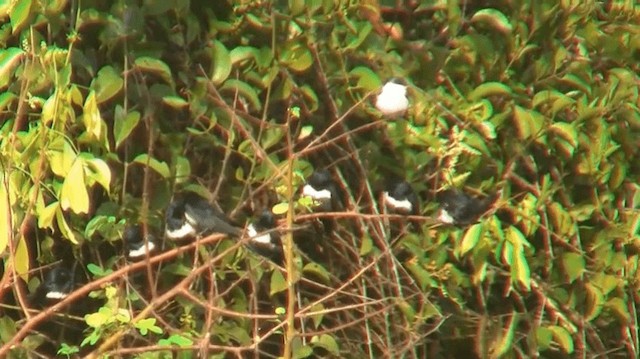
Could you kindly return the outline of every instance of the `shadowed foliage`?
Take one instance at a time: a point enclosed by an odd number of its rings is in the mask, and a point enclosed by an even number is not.
[[[45,1],[0,1],[0,247],[0,357],[31,357],[270,358],[490,358],[639,357],[638,304],[640,109],[640,8],[632,2],[540,1],[243,0]],[[223,213],[216,223],[181,241],[165,236],[165,210],[177,194],[203,202],[182,205],[196,213]],[[70,295],[44,306],[31,300],[58,268],[68,268],[77,280]],[[314,171],[332,180],[330,207],[303,195],[303,187]],[[388,211],[388,185],[405,181],[411,191],[411,210]],[[406,89],[407,104],[376,107],[376,95],[391,78],[401,79],[385,89]],[[266,212],[275,214],[276,224],[262,225],[281,249],[247,227]],[[437,220],[441,209],[474,215],[443,224]],[[265,242],[274,258],[264,258],[253,240]],[[482,208],[456,210],[457,197]],[[214,232],[223,220],[230,236]],[[179,223],[207,222],[195,215]]]

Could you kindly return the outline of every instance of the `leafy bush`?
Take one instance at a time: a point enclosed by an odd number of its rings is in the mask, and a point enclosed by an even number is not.
[[[49,338],[62,356],[136,355],[147,358],[198,352],[209,357],[241,356],[430,357],[638,356],[637,303],[640,212],[638,178],[640,10],[630,2],[558,1],[483,1],[364,2],[330,1],[115,1],[0,1],[4,22],[0,29],[0,98],[1,120],[0,252],[3,260],[0,356],[26,357],[48,340],[32,331],[70,303],[90,301],[99,303],[72,321],[86,325],[83,338]],[[142,223],[149,232],[161,234],[164,210],[176,191],[194,191],[215,199],[239,225],[271,206],[281,217],[287,261],[283,269],[244,249],[239,240],[215,234],[191,243],[165,243],[165,252],[135,264],[123,261],[121,234],[126,223]],[[478,223],[461,229],[435,224],[436,194],[453,186],[482,197],[497,194],[498,200]],[[81,270],[88,280],[63,302],[41,312],[29,312],[27,299],[49,264],[60,262]],[[295,193],[314,168],[330,168],[343,194],[343,212],[309,214],[309,202]],[[399,216],[385,216],[377,200],[384,181],[392,177],[406,178],[420,194],[423,206],[420,216],[410,217],[418,228],[405,225]],[[407,79],[412,106],[404,117],[388,119],[375,110],[371,98],[392,75]],[[334,229],[326,233],[314,230],[318,217],[333,219]]]

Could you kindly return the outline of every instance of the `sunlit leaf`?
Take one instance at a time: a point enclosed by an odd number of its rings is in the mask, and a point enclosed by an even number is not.
[[[279,270],[274,270],[272,273],[270,283],[270,296],[274,296],[273,295],[281,292],[286,290],[287,288],[287,284],[285,279],[282,274]]]
[[[510,33],[513,29],[513,27],[506,16],[503,13],[496,9],[489,8],[485,8],[476,12],[471,18],[471,21],[474,23],[480,22],[481,23],[487,24],[498,31],[506,34]]]
[[[91,170],[88,174],[91,178],[97,182],[109,193],[110,189],[111,177],[111,171],[109,167],[105,161],[96,157],[91,159],[85,160],[86,165],[87,165],[86,169]]]
[[[14,264],[16,273],[27,283],[30,269],[29,252],[26,240],[24,236],[20,235],[17,244],[15,251],[14,260]]]
[[[152,73],[157,76],[161,78],[168,84],[173,84],[173,80],[170,68],[166,63],[161,60],[155,58],[147,57],[140,57],[135,60],[135,66],[142,71]]]
[[[583,254],[578,253],[566,252],[568,253],[563,253],[562,258],[563,268],[566,275],[569,283],[571,283],[582,276],[582,275],[586,270],[586,264],[585,259]]]
[[[14,3],[14,5],[9,14],[12,31],[14,34],[21,30],[24,25],[29,18],[31,11],[32,4],[32,0],[19,0]]]
[[[127,139],[133,130],[138,124],[140,120],[141,114],[137,111],[133,111],[125,113],[123,108],[118,104],[115,109],[114,131],[114,135],[116,144],[116,148],[119,148],[122,143]]]
[[[467,95],[468,101],[474,102],[487,97],[491,96],[500,95],[509,96],[513,93],[510,87],[502,83],[496,82],[487,82],[489,83],[484,83],[475,88],[472,92]]]
[[[96,97],[96,93],[94,91],[90,91],[89,95],[88,95],[83,108],[83,121],[88,133],[95,139],[97,140],[101,139],[102,121],[101,115],[97,105]]]
[[[289,68],[293,71],[298,72],[303,72],[307,70],[313,63],[313,58],[310,52],[307,47],[297,42],[293,42],[285,47],[281,54],[281,61]]]
[[[570,333],[562,327],[558,326],[550,326],[549,328],[553,334],[553,337],[556,343],[558,343],[560,347],[566,354],[570,354],[574,352],[574,347],[573,340]]]
[[[24,57],[24,52],[22,49],[14,47],[10,47],[0,51],[0,89],[4,89],[9,83],[13,78],[13,73],[15,69],[20,63]]]
[[[477,223],[468,228],[465,233],[460,244],[459,249],[461,256],[465,254],[474,248],[482,236],[484,232],[484,227],[482,223]]]
[[[4,254],[5,250],[9,244],[10,235],[13,231],[13,223],[9,220],[12,218],[11,213],[11,205],[8,192],[3,180],[0,184],[0,254]],[[4,176],[0,176],[1,179]]]
[[[188,102],[182,98],[178,96],[165,96],[163,97],[162,98],[162,102],[175,109],[180,109],[189,106]]]
[[[98,105],[111,99],[119,93],[123,88],[124,81],[120,75],[110,66],[104,66],[99,70],[97,75],[92,82],[91,87],[95,92],[95,98]]]
[[[231,71],[231,58],[229,52],[225,46],[222,42],[216,40],[213,43],[212,53],[213,59],[213,70],[211,76],[211,80],[214,84],[218,85],[227,79]]]
[[[336,356],[339,355],[339,347],[337,342],[333,336],[326,334],[322,334],[319,336],[315,336],[311,339],[311,343],[315,346],[323,348],[331,354]]]
[[[133,161],[134,163],[138,163],[144,166],[148,164],[150,168],[165,178],[170,178],[170,172],[169,167],[166,162],[163,162],[156,159],[145,154],[139,154]]]
[[[84,213],[88,213],[89,209],[89,196],[86,189],[83,162],[78,156],[74,162],[68,174],[64,180],[60,195],[60,202],[62,209],[66,210],[70,209],[74,212],[79,214]]]

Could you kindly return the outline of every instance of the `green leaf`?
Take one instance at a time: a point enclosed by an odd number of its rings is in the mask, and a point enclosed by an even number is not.
[[[567,252],[562,254],[562,262],[564,271],[569,283],[573,283],[577,279],[581,277],[586,270],[586,263],[585,259],[583,255],[578,253]]]
[[[0,111],[3,112],[11,105],[14,100],[18,99],[18,97],[14,94],[9,92],[5,92],[0,94]],[[1,84],[0,88],[2,88]]]
[[[289,208],[289,203],[284,202],[276,204],[272,208],[272,212],[276,215],[282,215],[287,213]]]
[[[280,56],[281,62],[290,69],[295,72],[303,72],[310,68],[313,63],[313,58],[307,46],[297,42],[286,45]]]
[[[550,326],[549,328],[553,334],[554,340],[559,344],[561,349],[567,354],[571,354],[574,350],[574,346],[573,341],[570,334],[567,330],[562,327],[558,326]]]
[[[604,295],[600,289],[590,283],[585,283],[585,291],[586,297],[584,313],[586,320],[590,322],[598,317],[602,311],[604,307],[605,299]]]
[[[114,70],[112,66],[105,66],[100,69],[97,75],[92,82],[90,88],[94,90],[97,103],[101,104],[111,99],[119,93],[123,89],[124,81],[119,73]]]
[[[119,148],[122,143],[127,139],[133,130],[138,124],[140,120],[141,116],[138,111],[132,111],[125,114],[124,109],[118,104],[115,109],[114,122],[114,135],[116,144],[116,148]]]
[[[12,33],[15,34],[24,26],[29,17],[31,10],[32,4],[32,0],[17,0],[14,4],[9,15],[12,29]]]
[[[0,89],[3,89],[9,85],[13,78],[13,73],[15,69],[20,63],[23,59],[25,53],[21,48],[11,47],[4,50],[0,50]]]
[[[231,59],[230,54],[228,50],[222,42],[215,39],[213,49],[213,71],[211,76],[211,80],[214,84],[218,85],[225,81],[228,77],[231,72]]]
[[[520,247],[514,250],[514,262],[512,267],[512,271],[515,275],[518,282],[528,290],[532,289],[531,288],[531,278],[529,265],[525,255],[524,248]]]
[[[368,92],[372,92],[377,91],[381,88],[382,82],[377,74],[367,67],[362,66],[358,66],[351,70],[349,73],[350,76],[357,78],[357,87],[361,88]]]
[[[144,72],[148,72],[160,77],[168,84],[173,85],[173,81],[171,71],[168,65],[164,62],[158,59],[149,57],[141,57],[136,59],[134,64],[136,68]]]
[[[470,102],[475,102],[479,100],[490,96],[501,95],[510,97],[513,93],[510,87],[502,83],[496,82],[487,82],[489,83],[484,83],[475,88],[472,92],[469,93],[467,97]]]
[[[170,178],[170,172],[169,167],[166,162],[162,162],[156,159],[145,154],[139,154],[133,161],[134,163],[138,163],[144,166],[148,164],[150,168],[154,170],[164,178]]]
[[[231,64],[236,65],[241,62],[245,61],[249,59],[254,59],[257,55],[258,51],[256,48],[248,46],[236,46],[229,52],[229,57]]]
[[[142,319],[134,323],[134,326],[139,330],[140,334],[145,335],[150,331],[157,334],[161,334],[163,330],[159,327],[155,325],[156,321],[156,318],[145,318],[147,319]]]
[[[70,209],[75,213],[79,214],[84,213],[88,213],[89,209],[89,196],[86,188],[85,181],[83,161],[80,157],[77,157],[64,181],[60,194],[60,201],[62,209],[66,210]]]
[[[538,327],[536,330],[536,341],[538,346],[541,351],[543,351],[551,347],[551,345],[553,337],[553,332],[549,329],[545,327]]]
[[[543,128],[544,122],[544,117],[539,112],[532,110],[526,109],[522,107],[516,105],[514,108],[514,116],[515,126],[518,133],[518,137],[522,140],[526,140],[533,136],[537,136]]]
[[[365,235],[362,240],[359,251],[359,256],[363,257],[367,255],[372,251],[374,247],[372,238],[368,235]]]
[[[574,148],[578,146],[578,135],[576,130],[572,124],[563,122],[557,122],[552,124],[548,131],[556,134],[568,142]]]
[[[189,347],[193,345],[193,341],[187,337],[178,334],[174,334],[169,337],[170,338],[165,339],[161,339],[158,343],[159,345],[168,346],[172,345],[173,344],[177,345],[180,347]]]
[[[468,228],[465,233],[459,246],[460,256],[462,256],[475,247],[484,233],[484,227],[482,223],[477,223]]]
[[[96,93],[92,90],[87,97],[87,98],[83,107],[83,122],[87,131],[94,140],[101,140],[102,120],[101,115],[97,105],[96,97]]]
[[[486,24],[490,26],[500,32],[505,34],[509,34],[513,29],[513,27],[506,16],[501,12],[496,9],[488,8],[477,11],[472,17],[471,20],[472,23],[481,23]]]
[[[78,242],[75,236],[75,235],[69,226],[64,216],[64,212],[62,211],[61,207],[57,207],[56,210],[56,218],[58,227],[65,238],[69,239],[72,243],[77,244],[78,244]]]
[[[318,278],[324,281],[324,283],[328,285],[330,282],[330,273],[322,266],[314,262],[313,262],[306,264],[303,268],[302,272],[308,274],[315,276],[315,278]]]
[[[496,343],[494,348],[493,354],[495,358],[502,358],[506,353],[511,351],[514,345],[513,341],[515,334],[519,321],[517,312],[512,312],[512,318],[509,323],[509,327],[504,330],[498,343]]]
[[[85,169],[90,171],[89,176],[98,183],[105,189],[107,193],[110,193],[111,171],[109,167],[104,160],[97,158],[92,158],[85,161],[86,165]]]
[[[234,79],[228,79],[223,85],[220,89],[221,92],[227,93],[235,97],[237,95],[245,99],[248,103],[250,108],[255,111],[258,111],[263,107],[256,91],[253,87],[246,83],[242,81]]]
[[[4,254],[9,242],[10,235],[13,231],[13,222],[8,220],[12,218],[11,213],[11,205],[10,201],[9,194],[3,180],[0,183],[0,254]],[[4,175],[0,175],[1,180]]]
[[[38,220],[38,228],[53,228],[53,221],[55,217],[57,211],[59,207],[59,201],[55,201],[39,210],[37,214]]]
[[[274,296],[273,295],[281,292],[286,290],[287,288],[287,284],[285,279],[282,274],[279,270],[274,270],[272,273],[270,283],[270,296]]]
[[[30,269],[29,262],[29,249],[26,242],[24,236],[20,235],[15,251],[14,261],[16,273],[27,283]]]
[[[628,303],[621,298],[617,297],[611,299],[605,304],[605,308],[606,308],[610,311],[616,315],[620,322],[624,323],[628,323],[632,318],[629,312],[628,307]]]
[[[182,98],[178,96],[163,96],[162,98],[162,102],[174,109],[181,109],[189,106],[188,102]]]
[[[331,354],[335,356],[339,356],[339,347],[337,342],[333,336],[327,334],[323,334],[319,336],[315,336],[311,339],[311,343],[315,345],[314,346],[323,348]]]
[[[106,324],[111,322],[112,315],[113,313],[109,310],[105,311],[103,306],[98,312],[85,315],[84,317],[85,321],[89,326],[93,328],[97,328],[101,327]]]

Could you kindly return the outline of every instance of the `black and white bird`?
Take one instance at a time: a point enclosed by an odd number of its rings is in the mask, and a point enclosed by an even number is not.
[[[71,293],[73,292],[75,285],[75,277],[73,272],[69,269],[61,265],[55,267],[45,274],[43,281],[36,290],[32,298],[33,303],[38,306],[43,306],[51,305],[64,299]]]
[[[492,196],[481,199],[475,198],[457,189],[449,189],[439,195],[440,209],[438,216],[439,221],[446,224],[459,225],[467,225],[473,223],[478,220],[480,216],[486,212],[493,201],[495,197]]]
[[[317,203],[316,209],[326,212],[336,210],[338,206],[339,197],[336,184],[333,179],[329,171],[324,169],[315,171],[307,179],[305,184],[302,189],[302,195],[310,197]]]
[[[401,79],[393,78],[386,82],[377,96],[375,102],[375,107],[386,116],[393,117],[401,115],[405,113],[409,106],[409,100],[407,97],[407,87]]]
[[[176,240],[214,233],[221,233],[236,236],[241,235],[241,229],[229,224],[224,214],[212,205],[204,198],[192,192],[188,192],[175,197],[166,210],[166,234],[167,238]]]
[[[388,212],[407,215],[416,215],[419,211],[419,201],[417,195],[409,183],[405,181],[398,181],[400,182],[395,182],[388,186],[387,190],[383,192],[383,201]]]
[[[144,258],[148,255],[150,256],[156,253],[160,250],[160,245],[155,236],[150,233],[148,233],[145,239],[141,225],[130,225],[125,228],[123,235],[123,240],[125,248],[125,254],[128,260],[134,261]]]
[[[270,209],[265,209],[255,222],[250,223],[247,228],[248,242],[248,247],[254,252],[267,258],[277,264],[282,265],[284,257],[283,253],[281,237],[276,228],[276,222],[273,214]]]

